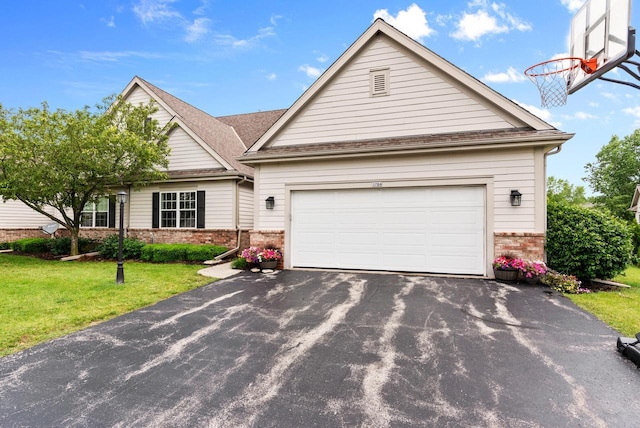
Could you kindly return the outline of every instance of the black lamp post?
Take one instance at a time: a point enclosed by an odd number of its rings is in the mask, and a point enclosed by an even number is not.
[[[118,246],[118,256],[117,267],[116,284],[124,284],[123,254],[122,256],[123,245],[124,223],[124,204],[126,203],[127,195],[126,191],[121,191],[116,195],[120,205],[119,237]]]

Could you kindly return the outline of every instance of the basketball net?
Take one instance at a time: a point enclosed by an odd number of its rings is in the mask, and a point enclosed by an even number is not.
[[[525,75],[538,87],[541,97],[541,103],[543,107],[554,107],[561,106],[566,104],[569,88],[579,72],[583,72],[589,74],[593,72],[597,66],[597,61],[595,58],[588,60],[584,60],[580,58],[568,57],[570,58],[562,58],[546,61],[535,65],[524,71]]]

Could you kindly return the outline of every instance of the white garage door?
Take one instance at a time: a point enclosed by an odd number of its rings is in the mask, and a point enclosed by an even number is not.
[[[291,197],[291,262],[293,267],[308,267],[467,274],[484,274],[485,224],[484,187],[452,187],[444,186],[423,188],[392,188],[304,191],[293,191]]]

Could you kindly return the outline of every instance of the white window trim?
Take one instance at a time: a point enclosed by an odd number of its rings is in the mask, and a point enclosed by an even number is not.
[[[109,198],[101,198],[98,202],[93,202],[86,204],[81,213],[80,228],[109,228]],[[103,226],[96,226],[96,213],[102,213],[106,212],[106,224]],[[106,200],[106,211],[98,211],[97,206],[102,199]],[[91,215],[91,225],[82,225],[85,215],[90,213]],[[91,209],[89,210],[86,209],[89,204]]]
[[[188,190],[186,191],[180,191],[160,192],[159,211],[159,228],[166,229],[197,229],[197,191],[193,190]],[[189,193],[194,195],[193,201],[194,205],[193,209],[181,209],[180,205],[181,199],[181,195]],[[176,197],[175,201],[176,207],[175,209],[163,209],[163,197],[168,194],[172,194]],[[181,214],[183,212],[189,212],[193,211],[193,226],[180,226]],[[175,212],[175,226],[163,226],[163,212]]]

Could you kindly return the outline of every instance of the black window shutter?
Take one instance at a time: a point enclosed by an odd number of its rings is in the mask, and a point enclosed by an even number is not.
[[[108,219],[108,227],[111,228],[115,228],[116,220],[116,198],[114,195],[110,195],[112,196],[109,196]]]
[[[205,191],[197,191],[197,214],[196,212],[197,218],[197,228],[205,228]]]
[[[159,192],[154,192],[152,195],[152,228],[159,228],[159,223],[160,203],[160,196]]]

